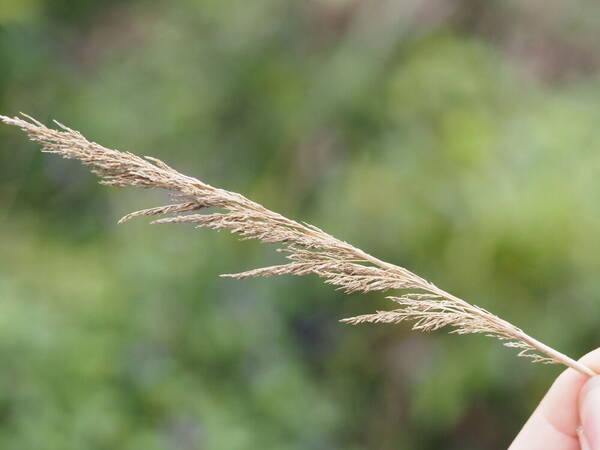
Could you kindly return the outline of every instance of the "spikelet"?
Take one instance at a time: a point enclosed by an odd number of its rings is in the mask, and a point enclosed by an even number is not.
[[[194,178],[184,175],[157,159],[109,149],[88,140],[80,133],[57,122],[58,130],[48,128],[33,118],[23,114],[24,118],[0,116],[4,123],[16,126],[26,132],[31,140],[40,144],[43,152],[53,153],[69,159],[77,159],[99,177],[101,184],[123,187],[161,188],[169,192],[175,203],[130,213],[122,218],[119,223],[141,216],[163,216],[152,224],[186,223],[217,230],[226,229],[244,240],[251,239],[280,244],[280,251],[286,254],[287,263],[223,276],[240,279],[261,276],[314,274],[347,293],[398,290],[403,291],[404,295],[387,297],[398,305],[397,309],[349,318],[341,321],[349,324],[372,323],[398,323],[411,320],[414,330],[431,331],[450,326],[453,333],[462,334],[480,333],[499,339],[507,346],[519,349],[519,355],[544,363],[561,363],[589,376],[595,375],[593,371],[584,365],[536,340],[508,322],[439,288],[407,269],[382,261],[310,224],[296,222],[266,208],[237,193],[213,187]],[[199,210],[211,210],[205,213],[188,213]]]

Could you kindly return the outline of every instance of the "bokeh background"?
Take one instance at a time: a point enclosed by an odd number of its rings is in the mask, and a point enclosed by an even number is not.
[[[1,0],[0,5],[0,112],[11,116],[22,110],[44,121],[57,119],[105,146],[158,157],[177,168],[217,186],[239,191],[283,214],[311,222],[385,260],[408,267],[450,291],[495,312],[560,350],[576,357],[600,345],[600,151],[600,6],[596,1],[336,0],[161,0]],[[217,277],[220,273],[240,271],[282,261],[269,245],[238,241],[226,234],[175,226],[151,227],[143,219],[117,227],[116,220],[127,212],[164,202],[160,193],[104,188],[79,164],[44,155],[17,130],[1,126],[0,135],[0,443],[1,449],[505,449],[561,367],[532,365],[486,337],[413,333],[408,326],[345,326],[337,319],[391,307],[382,294],[345,296],[311,277],[236,281]]]

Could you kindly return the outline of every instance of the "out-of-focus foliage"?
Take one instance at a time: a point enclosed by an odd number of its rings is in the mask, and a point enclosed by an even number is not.
[[[180,170],[227,189],[240,191],[281,213],[308,221],[387,260],[406,266],[449,290],[512,321],[549,344],[575,356],[599,346],[600,203],[598,7],[594,1],[521,2],[411,1],[406,2],[238,0],[133,1],[1,0],[0,5],[0,112],[11,115],[23,110],[45,121],[55,118],[105,145],[162,158]],[[336,319],[391,306],[379,295],[345,296],[313,279],[224,280],[217,276],[280,261],[268,246],[238,242],[225,234],[174,227],[149,227],[143,220],[116,227],[115,220],[128,211],[155,204],[161,194],[105,189],[75,163],[44,156],[15,129],[0,128],[0,380],[0,449],[13,449],[473,449],[505,447],[560,368],[530,365],[493,341],[477,336],[419,335],[402,326],[342,326]]]

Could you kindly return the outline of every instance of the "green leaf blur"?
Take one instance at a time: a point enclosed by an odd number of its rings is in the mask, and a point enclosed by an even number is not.
[[[538,8],[513,2],[424,1],[376,2],[341,0],[282,1],[148,0],[1,0],[0,5],[0,113],[13,116],[22,110],[47,123],[55,118],[105,146],[160,158],[179,170],[226,189],[238,191],[280,213],[310,222],[384,260],[403,265],[446,289],[501,316],[574,358],[600,345],[600,280],[595,272],[600,263],[600,162],[597,100],[600,94],[599,7],[583,0],[566,9],[560,1]],[[413,333],[408,326],[348,326],[337,323],[340,318],[392,307],[381,295],[342,295],[313,277],[233,281],[217,275],[281,262],[271,246],[239,241],[226,234],[174,226],[150,227],[143,218],[117,227],[116,220],[132,210],[153,206],[164,200],[161,193],[119,190],[98,186],[94,177],[74,163],[43,155],[15,129],[0,127],[0,449],[68,450],[73,449],[460,449],[505,448],[561,367],[534,366],[486,337]]]

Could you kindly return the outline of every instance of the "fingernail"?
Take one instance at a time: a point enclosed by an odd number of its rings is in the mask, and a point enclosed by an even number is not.
[[[584,442],[589,450],[600,450],[600,376],[596,376],[589,379],[581,390],[579,397],[579,411],[582,427],[582,432],[580,436],[580,441],[582,441],[582,449],[585,449]]]

